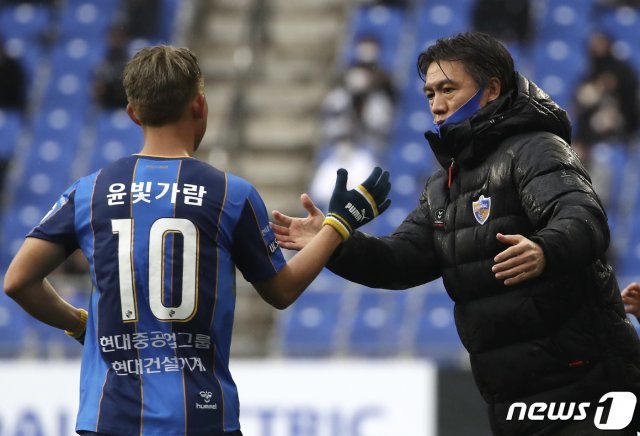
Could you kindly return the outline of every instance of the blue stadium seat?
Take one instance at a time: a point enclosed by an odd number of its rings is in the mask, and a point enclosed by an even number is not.
[[[142,129],[132,121],[124,110],[103,110],[98,114],[96,124],[96,137],[89,163],[90,172],[95,171],[124,156],[137,152],[141,149],[143,141],[142,133]]]
[[[3,216],[2,223],[2,243],[0,247],[0,263],[1,271],[5,272],[11,260],[22,244],[25,237],[44,215],[39,215],[38,210],[31,209],[23,210],[16,209],[10,210]]]
[[[47,110],[57,107],[61,107],[74,112],[79,113],[85,112],[91,103],[91,82],[85,74],[81,75],[71,72],[68,73],[54,74],[45,90],[40,110]]]
[[[592,163],[591,175],[597,192],[604,204],[608,215],[610,228],[612,233],[616,233],[619,217],[619,213],[622,207],[621,201],[627,201],[621,197],[624,186],[624,176],[628,158],[628,145],[620,143],[603,143],[594,144],[590,151],[590,155]]]
[[[159,25],[158,42],[167,42],[172,40],[175,26],[175,19],[178,14],[178,10],[180,6],[180,0],[161,0],[161,11],[159,21]]]
[[[39,45],[27,39],[19,37],[9,37],[4,42],[4,46],[8,55],[20,61],[24,71],[26,82],[27,93],[29,94],[32,88],[34,78],[38,69],[42,62],[43,56],[42,50]]]
[[[334,354],[338,347],[339,335],[346,331],[343,325],[342,309],[345,301],[345,295],[350,295],[352,290],[359,289],[361,285],[356,285],[343,279],[327,270],[323,270],[293,305],[281,313],[278,325],[280,344],[283,354],[289,356],[328,356]]]
[[[466,2],[460,1],[435,0],[420,2],[417,15],[416,30],[417,48],[416,55],[438,38],[450,36],[456,33],[468,30],[470,26],[469,22],[470,6]]]
[[[0,142],[0,160],[10,160],[14,155],[18,139],[22,129],[23,120],[20,112],[4,110],[0,109],[0,138],[3,138]]]
[[[29,321],[28,316],[16,303],[12,301],[2,292],[0,292],[0,358],[13,358],[18,357],[23,350],[25,336],[28,332]]]
[[[584,45],[592,28],[591,21],[592,9],[593,11],[592,3],[581,1],[559,0],[558,1],[548,2],[544,8],[539,27],[536,34],[538,41],[547,41],[555,39],[559,39],[571,41],[578,45]]]
[[[118,9],[119,1],[103,1],[73,0],[63,9],[60,20],[60,26],[63,36],[68,38],[79,37],[89,39],[96,39],[103,38],[111,24]]]
[[[106,50],[106,41],[102,38],[96,38],[71,37],[67,38],[62,38],[54,47],[51,54],[51,67],[57,74],[72,73],[84,78],[89,78],[91,73],[97,66],[103,58]]]
[[[284,355],[289,356],[329,356],[335,352],[341,305],[343,294],[341,290],[318,292],[308,290],[299,297],[295,304],[286,310],[281,318],[281,348]]]
[[[349,352],[359,355],[368,356],[387,356],[397,354],[402,348],[401,334],[403,330],[406,294],[405,292],[384,290],[374,290],[364,287],[360,293],[358,303],[352,315],[353,324],[350,329],[349,338]]]
[[[355,56],[354,48],[357,41],[361,38],[367,36],[375,38],[380,43],[380,63],[383,68],[388,71],[394,70],[399,47],[399,43],[406,20],[406,12],[405,8],[376,5],[374,6],[365,6],[357,8],[354,11],[349,25],[350,33],[347,38],[347,42],[345,47],[344,62],[348,65],[353,63]]]
[[[453,311],[454,304],[448,295],[442,289],[438,290],[432,288],[426,295],[419,318],[417,322],[415,340],[415,351],[417,355],[434,358],[442,364],[449,364],[455,362],[463,351],[455,325]]]
[[[549,94],[551,98],[563,108],[567,108],[571,103],[573,92],[586,64],[584,45],[582,45],[559,39],[555,39],[538,44],[534,48],[534,61],[535,69],[534,82]]]
[[[0,28],[5,38],[20,38],[29,39],[33,41],[45,30],[50,23],[52,12],[50,7],[43,5],[38,5],[25,2],[15,5],[7,5],[0,9]]]
[[[640,10],[629,7],[620,7],[606,10],[599,18],[599,24],[603,30],[612,36],[614,40],[613,49],[617,56],[623,59],[628,59],[634,66],[637,71],[640,71],[640,50],[637,43],[640,32]]]

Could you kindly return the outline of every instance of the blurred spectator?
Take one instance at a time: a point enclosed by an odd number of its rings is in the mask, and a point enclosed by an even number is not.
[[[529,0],[476,0],[472,8],[472,24],[473,30],[490,34],[495,37],[506,43],[518,43],[524,45],[528,44],[533,36],[532,33],[533,28],[531,18],[531,9]]]
[[[5,109],[24,111],[26,103],[26,91],[25,74],[22,66],[19,61],[9,56],[5,50],[3,41],[0,37],[0,108]]]
[[[389,133],[392,123],[395,101],[395,89],[393,85],[391,76],[379,66],[380,47],[376,39],[368,36],[363,36],[354,44],[354,58],[351,65],[342,73],[339,83],[326,97],[322,107],[322,126],[325,144],[333,144],[337,139],[348,136],[357,144],[370,147],[377,152],[382,151],[386,147]]]
[[[314,200],[319,208],[326,210],[334,188],[332,184],[325,182],[336,177],[336,173],[339,168],[345,168],[349,174],[349,180],[362,180],[366,179],[373,169],[378,164],[371,150],[365,147],[356,145],[347,136],[336,141],[335,145],[329,150],[328,156],[321,161],[310,184],[310,195]],[[352,186],[348,188],[353,188],[356,186]]]
[[[575,94],[575,108],[576,130],[574,144],[575,149],[583,159],[587,158],[592,145],[598,142],[611,141],[629,143],[638,131],[640,112],[638,98],[638,81],[636,73],[629,63],[616,57],[612,50],[612,40],[608,35],[599,32],[592,35],[588,43],[589,61],[588,71],[577,87]]]
[[[108,46],[105,58],[96,71],[94,81],[94,98],[103,108],[110,109],[125,108],[127,104],[127,97],[122,82],[122,73],[129,58],[128,49],[129,39],[128,35],[122,27],[115,27],[110,30],[108,38]]]
[[[122,3],[122,11],[123,15],[121,20],[125,30],[131,38],[135,38],[152,39],[158,35],[160,15],[162,9],[159,4],[158,0],[128,0]]]

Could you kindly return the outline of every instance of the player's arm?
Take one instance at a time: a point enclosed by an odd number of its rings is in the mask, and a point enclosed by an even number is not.
[[[71,332],[74,337],[84,332],[86,322],[86,313],[74,307],[61,298],[46,277],[66,259],[66,251],[64,246],[28,236],[8,268],[4,280],[4,292],[14,300],[33,317],[47,324]]]
[[[389,176],[388,172],[384,172],[379,168],[375,168],[366,181],[354,189],[347,191],[346,187],[347,179],[347,171],[341,168],[338,172],[335,188],[330,202],[327,216],[324,220],[321,229],[309,241],[299,253],[295,256],[272,278],[262,282],[254,283],[254,287],[267,302],[280,309],[286,308],[295,301],[298,297],[315,278],[326,264],[332,254],[339,245],[350,237],[357,228],[368,222],[388,208],[390,201],[386,198],[390,190]]]
[[[334,251],[343,241],[342,236],[332,226],[324,225],[314,238],[298,253],[271,279],[253,284],[257,291],[266,302],[279,309],[284,309],[296,300],[321,271]]]

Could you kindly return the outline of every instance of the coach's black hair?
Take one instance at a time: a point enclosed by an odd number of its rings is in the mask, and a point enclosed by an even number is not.
[[[422,52],[418,57],[417,66],[420,77],[425,80],[427,69],[431,63],[443,61],[459,61],[463,64],[465,69],[472,77],[480,87],[484,87],[492,77],[499,78],[501,85],[501,94],[505,94],[515,86],[515,75],[513,58],[507,50],[498,40],[487,34],[479,32],[463,32],[447,38],[441,38]]]

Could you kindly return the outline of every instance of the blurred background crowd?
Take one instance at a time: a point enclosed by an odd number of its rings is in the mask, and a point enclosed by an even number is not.
[[[4,271],[28,231],[43,217],[70,182],[140,148],[142,135],[123,110],[127,102],[119,79],[126,60],[141,46],[162,42],[191,47],[197,53],[203,70],[209,107],[209,128],[198,157],[250,180],[259,189],[268,207],[293,215],[303,214],[298,198],[305,191],[324,209],[333,188],[335,169],[346,167],[352,180],[362,180],[376,164],[392,172],[392,208],[363,230],[376,234],[389,234],[416,205],[424,183],[437,165],[423,136],[432,121],[415,64],[418,53],[439,37],[475,29],[496,35],[512,52],[518,70],[533,80],[571,114],[575,150],[587,166],[608,213],[613,238],[609,252],[622,286],[640,277],[640,149],[639,142],[640,0],[438,0],[352,1],[337,0],[0,0],[0,171],[2,207],[0,213],[0,272]],[[325,271],[292,308],[276,313],[238,276],[238,303],[232,354],[245,357],[430,357],[443,367],[467,367],[467,358],[455,331],[451,302],[439,282],[402,292],[381,291],[353,284]],[[64,335],[31,319],[0,293],[0,357],[78,357],[80,348]],[[87,307],[90,289],[83,258],[73,255],[52,280],[71,302]]]

